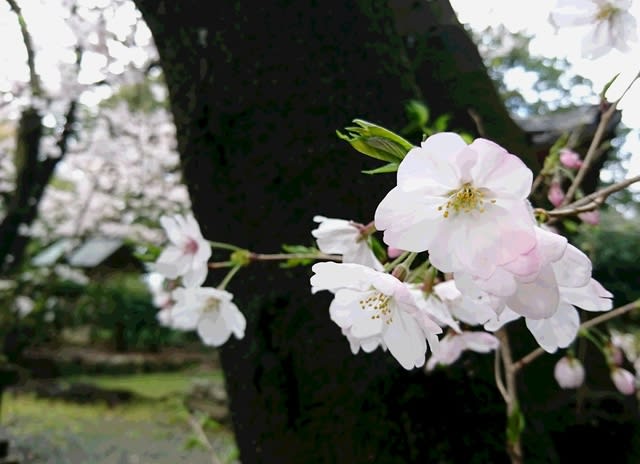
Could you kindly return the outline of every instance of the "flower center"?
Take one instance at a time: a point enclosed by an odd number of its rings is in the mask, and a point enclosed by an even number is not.
[[[613,15],[618,12],[619,9],[614,6],[610,4],[605,4],[600,8],[595,17],[596,20],[599,21],[610,20]]]
[[[214,313],[219,311],[220,304],[219,300],[213,297],[211,297],[206,300],[203,308],[203,312],[210,313]]]
[[[393,320],[390,305],[391,296],[385,295],[379,292],[376,292],[372,295],[359,301],[361,309],[367,311],[372,311],[371,319],[383,319],[386,324],[391,324]]]
[[[482,214],[485,210],[484,206],[485,200],[485,194],[481,190],[474,187],[469,183],[464,183],[460,189],[449,192],[448,200],[445,204],[438,207],[438,211],[443,211],[443,216],[447,219],[452,211],[456,213],[462,212],[469,213],[474,210],[478,210]],[[491,203],[495,203],[495,200],[490,200]]]
[[[188,255],[195,255],[198,250],[198,244],[196,240],[189,238],[185,244],[183,248],[184,253]]]

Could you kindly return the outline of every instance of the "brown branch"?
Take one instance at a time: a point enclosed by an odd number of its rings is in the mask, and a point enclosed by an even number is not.
[[[593,210],[601,206],[610,195],[627,187],[632,184],[640,181],[640,174],[597,191],[578,200],[568,205],[550,211],[540,208],[536,208],[533,212],[553,219],[547,222],[549,224],[556,222],[557,218],[574,215]]]
[[[582,165],[578,171],[561,204],[561,207],[570,203],[592,164],[595,160],[598,154],[600,144],[605,134],[608,124],[615,112],[619,103],[631,87],[640,76],[639,73],[625,89],[620,97],[610,105],[608,109],[602,113],[601,118]]]
[[[578,330],[585,330],[622,315],[635,309],[640,309],[640,300],[635,301],[622,306],[603,314],[581,324]],[[511,369],[515,372],[544,354],[546,352],[541,348],[537,348],[523,357],[512,365]]]
[[[27,60],[30,76],[30,85],[33,96],[42,96],[42,88],[40,82],[40,80],[35,68],[35,54],[32,39],[19,6],[15,0],[6,0],[10,6],[10,7],[17,15],[23,40],[27,53]]]

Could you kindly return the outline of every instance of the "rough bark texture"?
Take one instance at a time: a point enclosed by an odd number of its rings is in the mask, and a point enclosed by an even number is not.
[[[404,125],[403,101],[423,96],[434,112],[454,112],[455,128],[475,132],[465,101],[469,98],[486,131],[514,151],[525,141],[502,107],[471,42],[457,22],[441,23],[452,16],[447,1],[423,2],[422,16],[433,25],[426,34],[410,40],[402,27],[404,2],[372,2],[316,1],[216,2],[213,15],[210,2],[135,0],[155,37],[170,94],[184,173],[196,214],[206,237],[264,252],[277,251],[282,243],[310,242],[314,214],[365,221],[371,220],[377,204],[395,182],[393,176],[366,177],[358,173],[377,164],[351,151],[334,133],[358,116],[397,130]],[[329,294],[310,296],[308,269],[298,268],[285,272],[264,264],[242,271],[229,287],[249,322],[244,340],[227,342],[221,352],[237,440],[243,463],[307,463],[504,462],[504,408],[494,389],[489,358],[470,357],[456,369],[427,376],[420,370],[406,372],[386,353],[351,355],[347,342],[328,316]],[[419,53],[406,46],[412,40],[420,46]],[[223,275],[215,274],[210,280],[217,283]]]

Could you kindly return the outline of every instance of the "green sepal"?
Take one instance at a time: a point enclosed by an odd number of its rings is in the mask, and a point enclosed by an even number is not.
[[[400,163],[389,163],[387,164],[371,170],[367,170],[361,171],[362,173],[371,175],[387,173],[397,172],[399,164]]]
[[[348,142],[359,152],[371,157],[392,163],[398,163],[405,157],[406,153],[414,147],[411,143],[399,135],[389,130],[375,124],[360,119],[356,119],[352,122],[357,125],[345,128],[346,134],[336,131],[339,138]]]
[[[230,254],[230,261],[237,266],[245,266],[249,264],[251,260],[251,252],[247,250],[237,250]]]
[[[283,244],[282,248],[286,253],[305,254],[318,254],[319,250],[314,247],[308,247],[300,245],[291,245]],[[299,266],[306,266],[311,264],[315,262],[315,260],[311,258],[291,258],[279,264],[280,268],[291,268]]]
[[[621,73],[618,73],[614,75],[614,77],[605,84],[599,96],[601,100],[604,100],[605,98],[606,93],[614,82],[616,81],[620,74]]]
[[[384,246],[382,244],[377,238],[372,235],[368,238],[369,244],[374,254],[379,261],[383,263],[387,260],[387,253]]]

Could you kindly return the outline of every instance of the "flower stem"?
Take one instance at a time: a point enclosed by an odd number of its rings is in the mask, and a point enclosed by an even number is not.
[[[238,271],[239,271],[242,266],[237,265],[231,269],[224,278],[217,288],[220,290],[224,290]]]
[[[235,251],[241,250],[241,248],[234,245],[222,242],[212,241],[208,241],[212,248],[224,249],[228,250]]]

